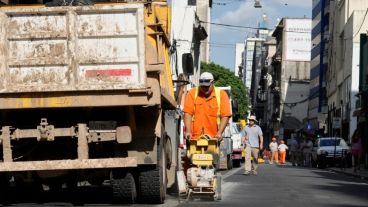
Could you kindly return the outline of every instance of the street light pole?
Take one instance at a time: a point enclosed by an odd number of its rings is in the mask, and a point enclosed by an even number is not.
[[[261,3],[260,5],[260,0],[255,0],[254,3],[255,1],[254,6],[254,8],[262,8]]]

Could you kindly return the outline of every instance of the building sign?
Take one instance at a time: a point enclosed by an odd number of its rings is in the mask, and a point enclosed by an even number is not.
[[[312,21],[309,19],[286,19],[284,32],[285,36],[284,41],[284,47],[285,51],[283,52],[284,56],[284,60],[291,61],[311,61],[311,33]]]
[[[341,121],[340,117],[333,117],[333,121],[332,119],[333,123],[333,128],[336,129],[342,128],[341,127]]]

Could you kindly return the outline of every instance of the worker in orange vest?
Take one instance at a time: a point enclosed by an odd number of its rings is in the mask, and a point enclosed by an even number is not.
[[[226,92],[217,88],[214,86],[215,82],[212,74],[208,72],[205,72],[201,74],[199,81],[199,87],[194,88],[189,91],[186,97],[183,110],[184,112],[185,138],[190,139],[197,139],[202,133],[207,134],[212,137],[216,138],[221,141],[222,139],[222,134],[231,116],[230,101],[228,96]]]

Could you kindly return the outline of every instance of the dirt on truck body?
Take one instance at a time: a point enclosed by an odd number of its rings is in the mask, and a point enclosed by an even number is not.
[[[87,181],[95,186],[110,179],[114,197],[124,202],[134,202],[138,199],[148,203],[164,203],[166,188],[174,185],[177,151],[177,124],[170,65],[168,54],[169,43],[168,38],[170,13],[166,3],[147,3],[110,4],[70,7],[20,6],[0,8],[0,101],[0,169],[1,191],[6,193],[10,180],[16,184],[29,181],[36,185],[49,185],[53,187],[59,187],[65,183],[72,186],[81,181]]]

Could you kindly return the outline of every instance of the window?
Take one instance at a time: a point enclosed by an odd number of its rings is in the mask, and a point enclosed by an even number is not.
[[[338,145],[339,147],[341,140],[342,139],[322,139],[324,140],[320,140],[320,145],[321,147],[328,146],[335,146],[335,142],[337,147]]]

